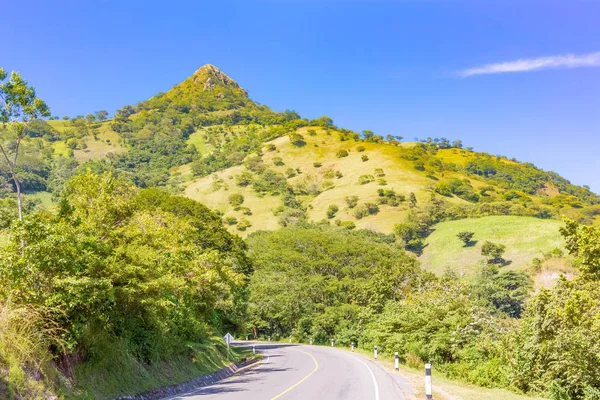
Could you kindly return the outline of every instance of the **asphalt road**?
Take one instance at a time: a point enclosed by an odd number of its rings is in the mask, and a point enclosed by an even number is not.
[[[398,373],[389,373],[378,365],[363,357],[337,349],[313,346],[257,343],[256,347],[265,357],[259,365],[224,380],[214,385],[201,388],[189,393],[172,397],[169,400],[205,400],[212,399],[221,400],[225,399],[238,400],[361,400],[401,400],[406,399],[403,393],[411,390],[409,385]]]

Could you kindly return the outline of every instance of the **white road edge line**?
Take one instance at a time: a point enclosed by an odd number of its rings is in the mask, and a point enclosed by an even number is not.
[[[210,385],[199,387],[188,392],[174,395],[170,397],[164,398],[161,400],[172,400],[177,398],[196,394],[200,392],[205,389],[210,388],[219,384],[231,378],[240,373],[245,371],[245,370],[255,366],[255,364],[252,364],[245,367],[240,368],[233,374],[228,377],[214,383]],[[269,362],[270,357],[267,353],[262,353],[267,356],[266,361],[265,359],[261,360],[260,365],[254,369],[259,369]]]
[[[370,367],[364,362],[357,357],[354,357],[356,360],[360,362],[367,368],[371,375],[373,381],[375,392],[375,400],[379,400],[379,388],[374,374]]]

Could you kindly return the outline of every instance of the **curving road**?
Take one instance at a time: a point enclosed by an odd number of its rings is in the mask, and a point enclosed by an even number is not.
[[[302,345],[256,343],[256,349],[264,355],[263,361],[254,367],[211,386],[204,387],[189,393],[168,398],[172,400],[206,400],[210,399],[221,400],[227,399],[236,400],[313,400],[401,400],[406,399],[404,394],[412,391],[409,384],[399,374],[390,374],[373,362],[355,354],[332,348]],[[245,342],[237,345],[249,345]]]

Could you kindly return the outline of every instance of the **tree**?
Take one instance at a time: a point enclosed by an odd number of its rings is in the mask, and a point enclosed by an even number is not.
[[[579,269],[586,274],[597,276],[600,271],[600,229],[589,226],[581,225],[570,219],[565,219],[565,226],[560,228],[560,233],[565,238],[567,251],[575,257],[575,262]]]
[[[96,117],[99,121],[105,121],[108,117],[108,112],[105,110],[100,110],[95,113]]]
[[[295,133],[289,135],[290,142],[295,146],[297,147],[301,147],[306,145],[306,141],[305,143],[304,138],[301,134]]]
[[[415,195],[412,191],[409,195],[409,207],[412,208],[416,208],[417,204],[417,200]]]
[[[96,116],[93,114],[87,114],[86,117],[87,122],[90,124],[96,121]]]
[[[457,237],[462,241],[463,241],[465,246],[467,246],[471,241],[474,235],[474,232],[462,231],[457,234]]]
[[[481,254],[487,257],[489,263],[499,263],[503,261],[502,256],[507,248],[501,244],[496,244],[489,241],[486,241],[483,245],[481,249]]]
[[[16,136],[14,146],[13,154],[9,156],[9,148],[0,143],[0,150],[6,160],[17,194],[17,203],[19,220],[23,221],[21,193],[21,188],[16,171],[20,146],[23,139],[27,134],[27,128],[30,121],[37,118],[50,116],[50,111],[45,102],[36,96],[35,90],[32,86],[28,86],[27,82],[17,73],[13,71],[9,80],[5,82],[7,75],[4,69],[0,68],[0,81],[5,83],[0,83],[0,122],[3,124],[9,124]]]
[[[242,194],[236,193],[235,194],[231,194],[228,199],[230,204],[234,207],[238,207],[242,205],[244,201],[244,197]]]
[[[339,208],[337,205],[333,204],[330,204],[326,213],[328,218],[330,219],[334,218],[336,214],[339,210]]]
[[[350,208],[355,208],[358,203],[359,197],[354,195],[350,196],[346,196],[345,198],[345,201],[349,209]]]

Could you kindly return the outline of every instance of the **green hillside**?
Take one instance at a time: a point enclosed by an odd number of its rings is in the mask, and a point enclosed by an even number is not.
[[[508,270],[526,270],[530,267],[533,258],[543,258],[543,254],[547,253],[556,248],[564,248],[563,240],[559,233],[560,221],[514,216],[491,216],[480,218],[443,222],[433,226],[433,233],[428,236],[423,254],[419,258],[425,268],[440,275],[449,269],[460,275],[471,277],[478,271],[485,262],[485,258],[481,254],[481,247],[485,240],[505,245],[507,250],[503,258],[510,263],[502,268]],[[473,239],[474,244],[467,246],[457,238],[457,234],[463,231],[475,232]]]
[[[290,110],[276,112],[251,100],[239,84],[215,67],[208,64],[171,89],[140,103],[120,108],[110,120],[105,111],[69,119],[29,120],[3,125],[0,134],[6,160],[0,162],[0,343],[0,398],[15,390],[26,394],[20,398],[41,398],[44,391],[88,398],[109,398],[185,379],[190,375],[215,369],[224,362],[212,338],[231,332],[243,337],[289,339],[347,346],[352,342],[364,350],[379,346],[383,359],[396,352],[403,363],[422,369],[425,362],[433,362],[438,373],[477,385],[573,400],[599,398],[600,332],[598,228],[600,196],[555,174],[505,156],[475,152],[458,141],[435,137],[408,143],[398,136],[353,131],[339,127],[327,116],[309,120]],[[25,193],[23,224],[17,222],[16,181]],[[465,245],[456,234],[471,231],[475,237]],[[207,359],[195,354],[215,350]]]

